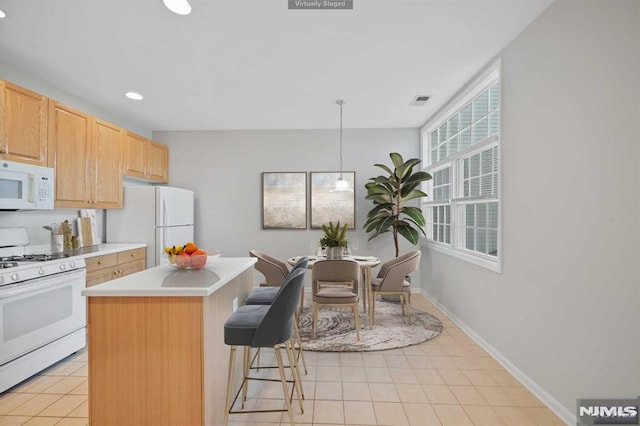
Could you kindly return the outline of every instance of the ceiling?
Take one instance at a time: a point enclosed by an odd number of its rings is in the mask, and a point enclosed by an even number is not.
[[[174,15],[163,6],[162,0],[0,0],[7,17],[0,20],[0,60],[86,100],[94,105],[153,130],[276,129],[338,128],[339,108],[334,101],[344,98],[344,128],[418,127],[554,0],[354,0],[354,10],[287,10],[287,0],[190,0],[193,11],[189,16]],[[425,106],[408,106],[416,94],[432,96]],[[123,96],[128,90],[143,93],[143,101],[131,101]]]

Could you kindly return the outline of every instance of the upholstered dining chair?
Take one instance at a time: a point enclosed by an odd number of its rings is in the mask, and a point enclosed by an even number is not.
[[[260,251],[251,249],[250,252],[250,256],[258,258],[254,268],[264,275],[265,280],[260,283],[260,286],[281,286],[287,276],[290,272],[286,264],[278,259]]]
[[[260,287],[271,286],[279,287],[284,282],[290,271],[287,264],[274,257],[260,251],[253,249],[249,252],[251,257],[256,257],[257,261],[254,268],[264,276],[265,280],[260,282]],[[300,313],[302,312],[304,301],[304,287],[301,292],[300,304],[298,311]]]
[[[407,310],[409,325],[411,325],[410,283],[405,280],[405,277],[418,268],[421,256],[421,250],[414,250],[403,254],[387,262],[382,265],[376,278],[373,278],[371,283],[370,322],[371,328],[374,325],[376,296],[380,294],[395,295],[399,296],[402,309],[402,315],[405,316],[405,305],[407,306]]]
[[[312,335],[313,339],[317,339],[317,329],[318,311],[320,306],[338,306],[351,307],[353,311],[357,340],[360,340],[359,335],[360,326],[359,322],[358,305],[358,281],[360,270],[358,263],[352,260],[322,260],[314,263],[312,267],[312,287],[313,309],[313,328]]]
[[[233,410],[234,403],[242,391],[242,409],[246,401],[248,380],[266,380],[281,381],[285,403],[285,410],[267,410],[271,411],[287,411],[290,423],[294,424],[291,402],[284,370],[284,365],[280,349],[284,347],[291,369],[293,387],[296,391],[301,412],[303,412],[302,398],[300,378],[296,361],[291,349],[291,339],[294,333],[293,321],[300,291],[304,284],[304,270],[298,268],[286,279],[271,305],[244,305],[237,309],[226,321],[224,325],[224,338],[225,344],[230,346],[230,355],[225,404],[224,425],[228,424],[229,414],[262,412],[266,410]],[[251,348],[264,348],[269,347],[274,349],[281,379],[258,378],[251,377],[249,373],[249,357]],[[244,347],[243,380],[233,400],[231,399],[233,378],[236,350],[239,346]]]
[[[271,305],[276,298],[279,292],[282,291],[282,287],[268,286],[254,288],[245,299],[245,305]],[[294,328],[295,338],[298,344],[297,353],[297,359],[302,359],[305,374],[308,374],[307,366],[302,347],[302,342],[298,327],[299,317],[299,312],[295,312]],[[299,269],[306,273],[308,262],[308,257],[301,257],[293,267],[285,279],[285,283],[294,272]],[[260,369],[259,349],[256,355],[257,363],[256,369]],[[303,297],[303,291],[301,291],[300,297]]]

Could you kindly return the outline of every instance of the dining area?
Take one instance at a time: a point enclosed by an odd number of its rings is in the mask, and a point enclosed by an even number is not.
[[[412,323],[411,290],[406,278],[419,267],[421,250],[409,251],[394,259],[383,263],[376,256],[354,255],[343,250],[337,258],[325,250],[325,254],[291,256],[284,260],[253,248],[248,255],[256,260],[254,266],[259,283],[249,292],[242,305],[227,318],[224,327],[225,344],[230,348],[226,398],[225,425],[237,415],[283,412],[282,423],[294,424],[294,410],[304,414],[304,377],[310,368],[305,356],[306,351],[333,352],[375,351],[385,349],[372,343],[376,334],[391,347],[403,347],[433,338],[441,332],[443,326],[437,318],[425,313],[430,320],[427,328],[423,320]],[[284,407],[265,410],[248,408],[250,382],[261,381],[281,382]],[[389,338],[402,335],[401,328],[423,329],[428,333],[424,339],[415,341]],[[386,302],[377,296],[384,296],[398,296],[398,303],[394,301]],[[265,376],[263,372],[270,368],[277,369],[279,373]],[[377,327],[375,322],[376,311],[383,311]],[[241,380],[238,386],[237,368],[238,363],[242,370]],[[272,357],[260,355],[266,351],[271,351]],[[393,325],[388,322],[389,316],[395,317]],[[373,269],[381,267],[374,277]],[[311,282],[305,290],[305,280]]]

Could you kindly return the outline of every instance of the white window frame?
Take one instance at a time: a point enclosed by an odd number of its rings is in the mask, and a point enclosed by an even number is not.
[[[446,167],[450,167],[450,200],[435,200],[428,198],[422,201],[421,206],[425,214],[427,208],[445,204],[450,206],[450,222],[451,232],[449,244],[421,237],[422,245],[439,252],[447,254],[498,273],[502,273],[502,198],[501,194],[502,180],[501,130],[502,126],[502,89],[500,67],[499,59],[473,79],[434,116],[427,121],[421,128],[421,157],[424,171],[431,173]],[[497,256],[491,256],[456,246],[458,228],[456,223],[457,207],[465,204],[469,201],[468,197],[460,198],[462,180],[459,179],[461,172],[459,165],[462,159],[498,145],[498,181],[497,196],[483,196],[477,197],[472,201],[498,201],[498,215]],[[493,135],[452,155],[431,165],[431,152],[429,144],[429,136],[444,121],[496,81],[500,83],[499,123],[500,129],[497,135]],[[430,196],[431,185],[428,181],[424,186]],[[428,229],[425,229],[427,235],[431,235]]]

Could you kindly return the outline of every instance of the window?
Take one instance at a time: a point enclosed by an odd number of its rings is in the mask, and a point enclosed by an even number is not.
[[[427,244],[433,247],[496,271],[500,271],[500,96],[499,63],[492,67],[456,100],[450,101],[447,111],[427,123],[422,129],[422,160],[433,179],[425,184],[425,190],[430,196],[421,203],[426,220]]]

